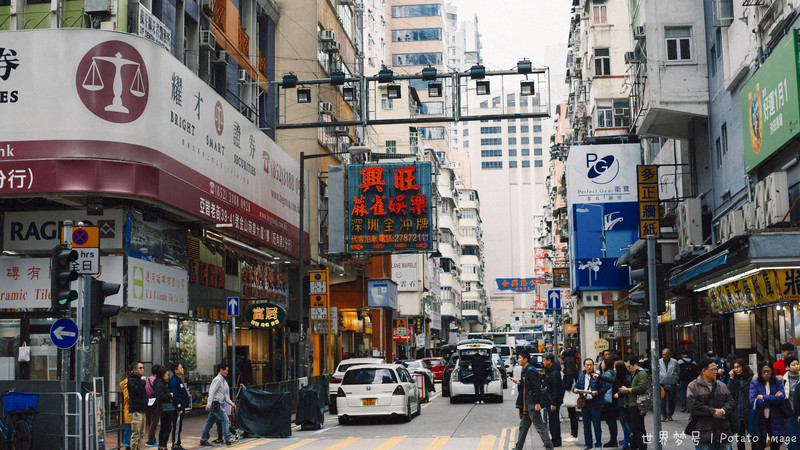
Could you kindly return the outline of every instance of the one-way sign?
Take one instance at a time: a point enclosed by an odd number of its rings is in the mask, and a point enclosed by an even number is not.
[[[227,306],[227,314],[230,318],[230,316],[239,316],[239,297],[228,297],[226,302]]]
[[[561,309],[561,290],[548,290],[548,304],[547,309]]]
[[[78,338],[78,328],[74,321],[68,318],[63,318],[56,321],[51,327],[50,334],[51,339],[58,348],[64,349],[72,347],[76,342]]]

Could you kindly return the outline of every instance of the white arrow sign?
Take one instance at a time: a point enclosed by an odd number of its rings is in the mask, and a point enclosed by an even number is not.
[[[53,332],[53,333],[57,339],[62,340],[66,337],[75,337],[76,333],[75,332],[65,331],[63,326],[58,326]]]
[[[235,299],[231,299],[229,302],[229,306],[232,308],[236,308],[236,307],[238,303]]]

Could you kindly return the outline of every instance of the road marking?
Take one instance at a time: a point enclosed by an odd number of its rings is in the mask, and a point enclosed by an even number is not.
[[[278,450],[291,450],[307,445],[319,439],[316,438],[308,438],[291,445],[284,447],[283,447]]]
[[[481,437],[481,438],[475,450],[493,450],[496,439],[496,436],[492,435],[485,435]]]
[[[509,448],[511,448],[512,444],[515,445],[516,445],[516,439],[515,437],[517,432],[517,428],[511,428],[509,436]]]
[[[239,450],[244,450],[249,449],[268,443],[272,441],[272,439],[248,439],[246,442],[238,443],[233,446],[228,448]]]
[[[498,449],[502,449],[505,442],[506,436],[510,428],[503,428],[500,435]]]
[[[441,390],[439,393],[431,397],[429,402],[428,402],[421,406],[423,408],[424,408],[432,404],[432,401],[438,397],[442,395]]]
[[[343,448],[361,439],[360,437],[350,437],[336,444],[326,448],[326,450],[338,450]]]
[[[426,447],[426,450],[437,450],[442,449],[449,439],[449,436],[436,436],[434,440]]]
[[[405,436],[396,436],[389,439],[385,442],[379,446],[374,449],[377,450],[388,450],[394,447],[400,443],[404,438],[405,440]]]

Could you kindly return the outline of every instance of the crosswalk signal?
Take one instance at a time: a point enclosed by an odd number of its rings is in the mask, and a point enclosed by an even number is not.
[[[69,310],[71,302],[77,300],[78,296],[78,292],[70,288],[70,283],[78,278],[79,274],[73,267],[73,262],[77,260],[79,256],[78,252],[69,248],[64,245],[56,245],[51,252],[51,309],[56,311],[61,310]]]
[[[120,284],[112,283],[101,281],[91,276],[90,303],[91,301],[91,327],[94,328],[99,326],[103,323],[104,319],[118,314],[120,307],[111,305],[105,305],[105,301],[107,296],[113,295],[118,293],[120,289]]]

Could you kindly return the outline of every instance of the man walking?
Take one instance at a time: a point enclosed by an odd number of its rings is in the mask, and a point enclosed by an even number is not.
[[[488,369],[487,362],[483,359],[481,354],[477,353],[472,363],[473,381],[475,393],[477,399],[476,404],[484,404],[484,393]]]
[[[218,374],[212,381],[208,394],[208,402],[205,407],[205,411],[209,411],[209,415],[201,436],[200,445],[207,446],[214,446],[208,442],[211,427],[218,421],[222,423],[224,440],[227,445],[233,444],[235,442],[231,437],[228,417],[224,409],[223,405],[228,404],[233,409],[237,408],[235,404],[231,399],[228,383],[225,379],[228,375],[230,367],[229,363],[220,363],[218,370]]]
[[[547,397],[549,405],[548,412],[548,421],[551,438],[554,447],[560,447],[562,442],[561,437],[559,411],[560,407],[563,402],[564,390],[562,382],[560,365],[556,362],[555,357],[551,352],[544,355],[543,364],[546,370],[545,377],[543,383],[543,390]]]
[[[729,439],[734,432],[731,428],[729,417],[734,412],[735,402],[725,383],[717,379],[717,364],[710,359],[704,359],[699,365],[702,374],[689,384],[687,391],[688,406],[691,413],[690,425],[691,431],[699,434],[699,448],[706,450],[731,450],[731,445]]]
[[[183,416],[185,409],[189,406],[190,398],[182,378],[184,371],[182,364],[173,362],[170,368],[173,373],[169,382],[169,387],[172,394],[172,401],[175,408],[175,412],[173,417],[172,438],[173,445],[171,450],[183,450],[181,443],[181,435],[183,420]]]
[[[669,348],[662,349],[662,357],[659,361],[659,373],[660,375],[659,382],[665,393],[664,401],[661,405],[661,412],[662,422],[671,421],[673,416],[676,404],[677,384],[679,380],[679,365],[677,361],[671,357],[671,352]]]
[[[699,370],[695,361],[692,359],[688,350],[682,350],[682,358],[678,360],[679,368],[680,398],[681,408],[681,412],[688,412],[686,401],[686,396],[688,385],[697,378],[699,374]]]
[[[141,443],[145,433],[145,427],[146,415],[148,404],[148,396],[145,387],[144,365],[141,361],[137,361],[134,365],[134,369],[128,376],[127,388],[129,399],[129,411],[131,419],[131,427],[132,431],[131,442],[131,450],[138,450],[142,448]]]
[[[541,415],[541,410],[548,407],[548,401],[542,390],[542,385],[541,378],[537,370],[530,363],[530,353],[526,350],[521,350],[518,354],[518,361],[522,369],[521,380],[511,380],[516,384],[521,386],[521,402],[519,434],[514,450],[522,450],[531,424],[533,424],[543,443],[546,449],[553,449],[554,445],[549,436],[548,432]]]

